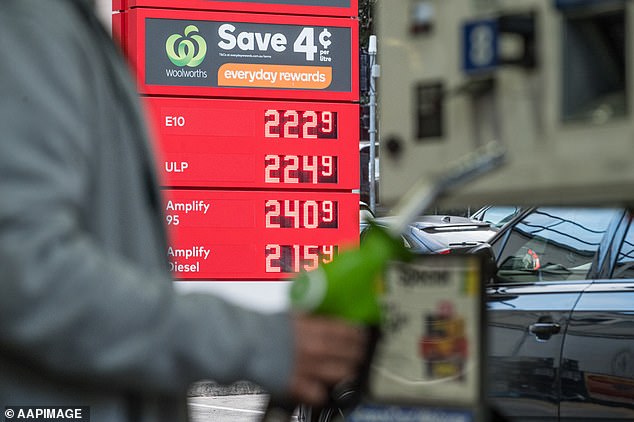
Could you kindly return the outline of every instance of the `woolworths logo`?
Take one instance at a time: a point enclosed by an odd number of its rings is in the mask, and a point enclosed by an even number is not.
[[[180,34],[174,34],[168,37],[165,47],[168,58],[175,65],[181,67],[187,66],[190,67],[196,67],[201,64],[205,57],[207,52],[207,45],[203,37],[198,34],[199,30],[195,25],[188,25],[184,31],[184,36]]]

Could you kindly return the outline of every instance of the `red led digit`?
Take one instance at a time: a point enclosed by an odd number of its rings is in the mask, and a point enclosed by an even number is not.
[[[310,200],[305,202],[303,208],[304,212],[303,219],[303,223],[305,228],[314,229],[319,227],[319,217],[318,202]]]
[[[318,118],[316,111],[307,111],[303,113],[303,139],[314,139],[318,138],[317,132]]]
[[[332,262],[336,254],[336,250],[335,246],[331,245],[326,245],[322,246],[322,261],[323,263],[327,263]]]
[[[320,247],[313,245],[304,245],[304,261],[308,261],[304,266],[304,271],[311,271],[317,268],[319,263],[319,256],[318,252]]]
[[[284,183],[299,183],[299,180],[297,176],[292,174],[291,172],[297,173],[299,169],[299,157],[295,155],[285,155],[284,158],[284,165],[285,163],[284,172]]]
[[[273,137],[278,138],[280,137],[279,126],[279,121],[280,117],[278,111],[269,109],[265,111],[265,137]]]
[[[278,176],[274,176],[274,172],[278,174],[280,169],[280,157],[276,155],[265,155],[265,183],[280,183],[280,179]]]
[[[292,220],[290,227],[296,228],[300,228],[300,200],[284,200],[284,218]]]
[[[332,176],[333,174],[333,157],[331,156],[323,156],[321,158],[323,170],[321,172],[323,176],[328,177]]]
[[[333,131],[333,113],[329,111],[326,111],[322,112],[322,132],[327,133],[332,133]]]
[[[287,110],[284,114],[285,119],[284,126],[284,138],[299,138],[299,132],[298,128],[299,124],[299,116],[297,111],[293,110]]]
[[[302,156],[302,170],[306,173],[310,173],[310,183],[317,184],[318,182],[318,168],[317,164],[318,160],[316,156]]]
[[[332,222],[334,219],[334,206],[333,201],[323,201],[322,204],[322,218],[324,222]]]
[[[268,228],[280,228],[280,205],[279,201],[273,200],[267,200],[265,206],[265,215],[266,221],[265,226]]]
[[[299,245],[294,245],[292,246],[293,252],[293,263],[292,272],[299,272],[300,270],[301,256],[301,246]]]
[[[271,272],[281,272],[281,267],[278,262],[278,266],[273,264],[273,260],[279,261],[281,254],[281,246],[274,244],[267,244],[265,253],[266,257],[266,272],[270,273]]]

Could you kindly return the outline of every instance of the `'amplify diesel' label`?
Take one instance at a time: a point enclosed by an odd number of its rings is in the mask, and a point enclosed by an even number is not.
[[[145,18],[145,82],[149,85],[183,86],[225,88],[258,88],[348,92],[352,90],[351,27],[269,24],[241,22],[184,20]]]

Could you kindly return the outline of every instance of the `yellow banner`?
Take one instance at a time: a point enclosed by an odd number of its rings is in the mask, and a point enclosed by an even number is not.
[[[267,65],[232,63],[226,63],[219,68],[218,75],[218,86],[237,87],[280,88],[305,89],[323,90],[330,86],[332,79],[332,68],[323,66],[302,66],[280,65]]]

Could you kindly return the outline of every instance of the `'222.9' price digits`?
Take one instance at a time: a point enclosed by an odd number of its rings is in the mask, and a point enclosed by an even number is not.
[[[337,112],[327,111],[317,111],[279,110],[269,109],[265,111],[264,126],[264,134],[266,138],[309,139],[337,139]]]

